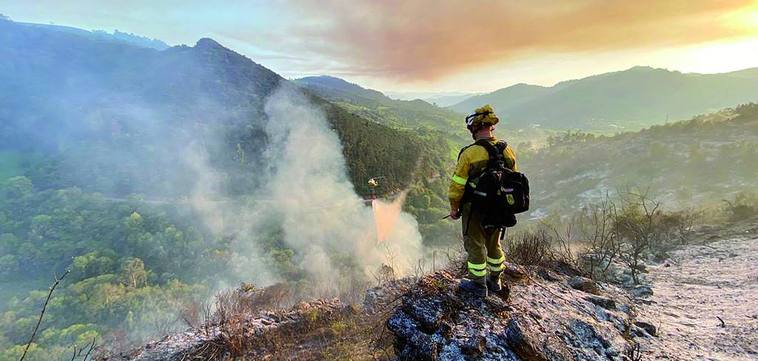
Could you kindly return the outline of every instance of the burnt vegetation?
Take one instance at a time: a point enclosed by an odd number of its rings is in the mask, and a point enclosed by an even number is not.
[[[646,264],[665,260],[672,250],[695,241],[702,242],[697,236],[704,229],[720,223],[722,228],[729,228],[730,223],[751,222],[758,214],[758,200],[754,194],[748,192],[738,193],[732,200],[724,201],[724,206],[699,209],[669,210],[651,195],[649,190],[626,190],[618,192],[622,195],[615,198],[607,196],[602,202],[586,206],[572,216],[559,219],[549,218],[516,233],[505,243],[507,257],[515,263],[525,265],[547,265],[558,262],[573,266],[592,279],[619,283],[630,287],[641,283],[640,274],[646,273]]]

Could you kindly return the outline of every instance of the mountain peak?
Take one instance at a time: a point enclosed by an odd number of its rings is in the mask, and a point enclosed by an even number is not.
[[[522,90],[541,89],[545,89],[546,87],[538,85],[531,84],[525,83],[521,82],[523,83],[518,83],[514,85],[502,89],[496,90],[498,91],[507,89],[516,90]]]
[[[312,76],[295,79],[294,82],[302,86],[313,89],[316,88],[322,91],[322,97],[324,91],[328,92],[327,98],[331,96],[339,98],[359,96],[364,98],[378,100],[385,100],[386,98],[384,94],[378,91],[372,89],[368,89],[340,78],[327,75],[321,75],[319,76]]]
[[[316,76],[310,76],[301,78],[294,80],[297,82],[312,84],[318,84],[328,86],[334,86],[338,85],[341,86],[345,86],[356,87],[362,89],[366,89],[359,85],[349,82],[341,78],[336,77],[328,75],[320,75]]]
[[[345,80],[334,76],[328,75],[318,75],[316,76],[312,76],[301,78],[304,79],[320,79],[337,81],[345,83],[349,83]]]
[[[666,70],[664,69],[658,68],[654,68],[650,66],[649,66],[637,65],[639,66],[634,66],[628,69],[628,71],[642,71],[661,70]]]
[[[681,72],[664,68],[660,68],[649,66],[634,66],[624,71],[616,72],[619,73],[646,74],[656,73],[659,74],[669,73],[670,74],[682,74]],[[606,74],[614,74],[613,72]],[[599,74],[602,75],[604,74]]]
[[[224,49],[224,47],[220,44],[214,40],[210,38],[201,38],[196,42],[195,46],[196,48],[209,49],[219,48],[220,49]]]

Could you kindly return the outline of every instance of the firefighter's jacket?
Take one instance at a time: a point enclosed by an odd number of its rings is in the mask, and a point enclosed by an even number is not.
[[[459,155],[457,163],[449,188],[448,193],[451,209],[455,210],[460,209],[461,203],[469,178],[473,179],[479,175],[486,168],[489,158],[487,150],[482,145],[471,144],[463,149]],[[506,166],[514,171],[518,171],[516,163],[516,157],[514,151],[508,144],[503,153],[506,161]],[[492,137],[488,140],[494,145],[497,141],[496,137]]]

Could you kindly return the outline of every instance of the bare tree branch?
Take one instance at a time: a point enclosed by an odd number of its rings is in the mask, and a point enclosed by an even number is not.
[[[70,360],[70,361],[74,361],[78,355],[77,350],[76,344],[75,346],[74,344],[73,350],[73,354],[71,359]]]
[[[66,270],[61,277],[55,277],[55,281],[52,286],[51,286],[37,322],[30,338],[19,361],[23,361],[37,333],[42,320],[46,310],[46,308],[51,298],[53,293],[56,288],[60,283],[70,272],[70,270]]]
[[[90,355],[95,347],[96,337],[93,337],[93,338],[92,342],[91,342],[87,352],[84,357],[82,361],[87,361],[87,359]]]

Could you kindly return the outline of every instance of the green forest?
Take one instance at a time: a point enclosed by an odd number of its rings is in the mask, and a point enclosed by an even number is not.
[[[190,224],[180,222],[171,214],[138,201],[115,202],[104,199],[101,195],[85,193],[76,188],[37,190],[28,177],[17,176],[4,180],[0,189],[0,282],[7,291],[14,290],[14,294],[3,294],[0,340],[0,360],[17,360],[31,333],[53,277],[71,271],[48,307],[42,330],[29,360],[54,360],[69,352],[73,345],[81,346],[96,339],[99,344],[107,337],[112,342],[124,342],[150,334],[163,327],[175,324],[177,315],[169,310],[179,310],[182,303],[207,295],[206,270],[223,267],[223,250]],[[201,274],[197,264],[204,264]]]

